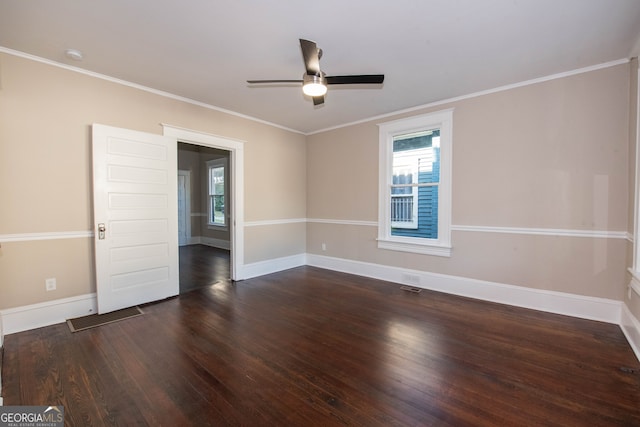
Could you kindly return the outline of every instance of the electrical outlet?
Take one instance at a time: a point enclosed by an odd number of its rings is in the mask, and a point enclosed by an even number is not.
[[[51,291],[56,290],[57,287],[56,278],[49,278],[45,280],[45,285],[46,291]]]
[[[322,251],[326,251],[326,243],[322,243],[321,247],[322,249]]]

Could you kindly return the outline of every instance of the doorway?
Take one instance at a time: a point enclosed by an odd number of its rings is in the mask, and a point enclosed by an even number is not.
[[[230,278],[235,281],[245,279],[243,270],[244,262],[244,142],[214,135],[164,124],[162,124],[163,130],[163,135],[174,138],[178,141],[189,144],[226,150],[229,154],[229,204],[227,212],[229,216],[229,224]]]
[[[179,247],[180,294],[221,282],[230,281],[232,205],[231,194],[231,174],[228,166],[231,154],[229,150],[178,141],[177,148],[178,176],[178,203]]]

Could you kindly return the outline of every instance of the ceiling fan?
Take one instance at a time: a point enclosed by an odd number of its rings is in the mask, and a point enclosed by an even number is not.
[[[324,95],[326,94],[328,85],[349,84],[382,84],[385,76],[381,74],[369,75],[328,76],[320,70],[319,60],[322,56],[322,50],[318,48],[315,42],[303,39],[299,39],[306,71],[303,75],[302,80],[247,80],[247,83],[252,84],[296,83],[302,83],[303,92],[307,95],[312,97],[314,105],[319,105],[324,103]]]

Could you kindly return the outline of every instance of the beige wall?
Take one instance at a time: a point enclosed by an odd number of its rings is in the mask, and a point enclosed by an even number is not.
[[[92,229],[90,126],[93,122],[157,134],[162,134],[162,123],[245,141],[245,221],[264,221],[306,217],[306,149],[304,136],[267,125],[46,64],[6,54],[0,54],[0,74],[2,81],[0,92],[0,236],[35,233],[87,232]],[[92,238],[45,241],[4,242],[0,251],[0,309],[9,308],[95,292],[92,268]],[[269,244],[260,240],[266,233],[252,233],[252,246],[246,245],[247,258],[257,261],[270,259]],[[288,236],[287,244],[277,248],[283,256],[299,254],[305,242],[304,231]],[[44,280],[49,277],[58,277],[58,291],[45,292]]]
[[[95,291],[93,255],[94,257],[93,242],[90,238],[77,238],[3,243],[0,252],[0,309],[16,307],[37,302],[42,302],[48,299],[59,299],[83,295]],[[57,291],[45,292],[44,282],[46,278],[57,278]]]
[[[542,289],[623,300],[630,245],[625,239],[454,231],[452,257],[445,258],[379,250],[376,245],[378,169],[378,129],[375,121],[306,136],[45,64],[0,53],[0,234],[87,232],[92,229],[90,127],[93,122],[159,134],[164,123],[246,141],[245,148],[245,263],[255,263],[306,252]],[[466,226],[623,232],[629,229],[629,98],[633,84],[628,63],[577,75],[472,98],[387,119],[454,107],[453,194],[453,224]],[[0,251],[0,309],[94,292],[91,238],[4,242]],[[296,221],[303,218],[364,222],[359,225]],[[44,278],[58,277],[58,291],[44,292]]]
[[[245,229],[245,240],[246,244],[245,257],[245,262],[249,264],[272,259],[284,258],[293,255],[300,255],[305,253],[306,245],[306,239],[300,239],[300,236],[306,236],[306,228],[304,222],[293,222],[266,226],[253,226]],[[266,259],[263,254],[270,254]]]
[[[591,232],[597,231],[626,232],[628,227],[628,171],[630,64],[616,66],[467,99],[432,108],[387,118],[382,121],[453,107],[453,159],[452,224],[460,226],[521,228],[533,232],[539,228]],[[376,249],[377,228],[371,225],[332,224],[320,221],[308,223],[307,252],[393,266],[589,296],[622,299],[626,284],[627,240],[618,238],[572,237],[461,231],[452,232],[453,251],[450,258],[411,254]],[[308,186],[309,197],[308,218],[352,221],[377,221],[378,153],[378,129],[375,121],[312,135],[307,138]],[[328,246],[325,252],[321,250],[322,242]]]

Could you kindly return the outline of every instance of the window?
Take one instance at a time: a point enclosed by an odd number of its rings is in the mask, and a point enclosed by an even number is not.
[[[216,226],[226,226],[226,201],[225,180],[227,164],[226,159],[216,159],[207,162],[208,176],[208,224]]]
[[[450,256],[451,177],[452,109],[393,121],[379,125],[380,145],[379,223],[378,248],[445,256]]]

